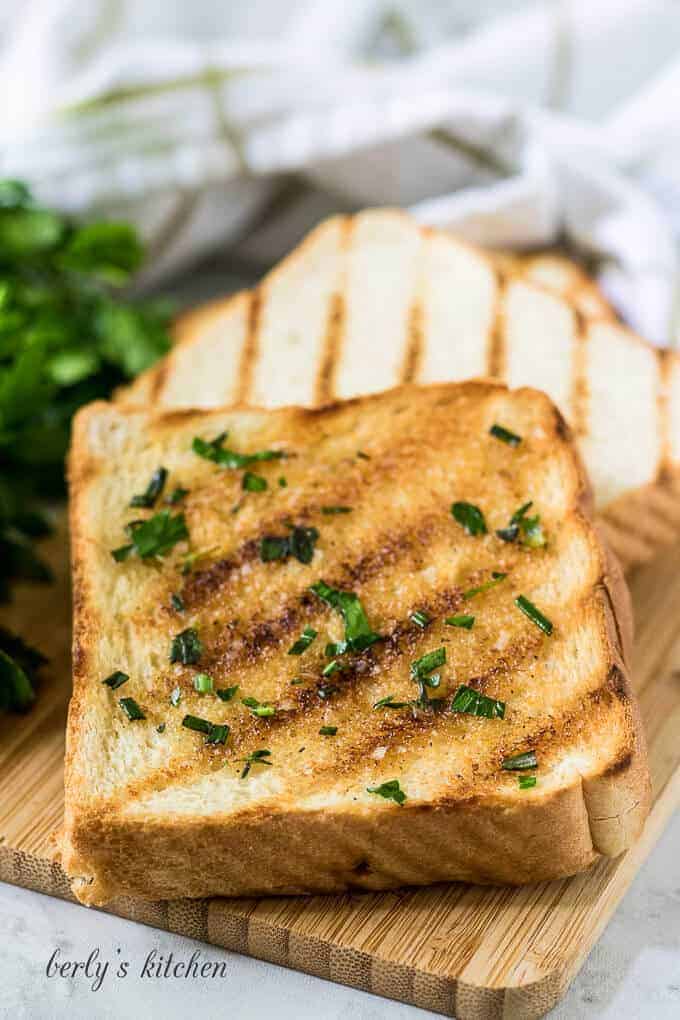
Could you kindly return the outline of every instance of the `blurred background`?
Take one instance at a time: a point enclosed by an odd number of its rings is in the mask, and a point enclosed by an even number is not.
[[[0,175],[27,180],[41,202],[77,216],[120,216],[138,225],[151,253],[138,287],[171,290],[183,304],[235,288],[259,275],[326,213],[379,204],[406,205],[422,221],[449,227],[481,243],[506,248],[543,248],[557,244],[587,261],[626,320],[651,339],[663,345],[678,340],[677,245],[680,231],[680,4],[675,0],[254,0],[225,4],[212,0],[4,0],[0,7]]]

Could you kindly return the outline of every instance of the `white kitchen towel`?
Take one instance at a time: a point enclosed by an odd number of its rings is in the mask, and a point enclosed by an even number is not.
[[[421,221],[446,227],[487,245],[521,248],[561,244],[586,257],[627,322],[658,344],[678,342],[677,304],[680,215],[680,6],[676,0],[551,0],[536,4],[514,0],[236,0],[4,0],[0,21],[0,173],[30,181],[40,199],[77,214],[124,215],[137,223],[153,252],[152,280],[218,244],[256,265],[271,263],[325,212],[388,204],[409,207]]]

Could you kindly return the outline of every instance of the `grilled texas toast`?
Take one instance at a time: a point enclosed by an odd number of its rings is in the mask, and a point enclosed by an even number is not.
[[[381,390],[400,383],[460,380],[480,376],[500,377],[513,386],[530,385],[548,392],[571,424],[593,485],[597,507],[605,519],[609,540],[626,566],[642,561],[680,534],[680,360],[645,343],[617,322],[597,291],[569,260],[552,257],[499,260],[444,233],[422,228],[404,214],[387,210],[330,219],[320,226],[254,290],[205,307],[180,321],[178,343],[169,356],[126,391],[127,401],[164,406],[218,406],[239,400],[263,406],[312,405]]]
[[[637,836],[648,808],[648,780],[639,721],[625,668],[631,614],[626,589],[597,537],[577,456],[562,419],[545,394],[486,382],[402,388],[319,410],[300,409],[149,412],[97,402],[77,415],[70,464],[75,611],[74,684],[67,734],[64,866],[81,900],[99,904],[119,894],[158,898],[367,889],[458,879],[488,883],[526,883],[574,873],[601,855],[618,855]],[[161,465],[168,473],[161,493],[156,472]],[[165,537],[162,559],[151,555]]]

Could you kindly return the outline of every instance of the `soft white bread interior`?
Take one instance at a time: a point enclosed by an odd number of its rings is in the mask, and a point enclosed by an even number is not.
[[[121,893],[150,899],[381,888],[446,880],[522,883],[564,876],[587,867],[600,855],[618,855],[636,838],[648,810],[649,788],[642,734],[627,671],[631,620],[626,585],[595,530],[584,475],[564,421],[544,393],[487,382],[401,388],[322,409],[149,411],[98,402],[77,415],[70,464],[74,597],[74,689],[67,734],[64,866],[83,902],[102,903]],[[153,519],[160,513],[183,516],[188,532],[159,557],[114,559],[110,553],[138,534],[129,521]],[[322,579],[335,591],[355,594],[379,642],[342,651],[325,647],[351,637],[338,611],[309,589]],[[228,437],[202,450],[286,454],[249,465],[268,487],[244,488],[244,461],[230,469],[193,451],[193,439],[209,443],[227,431]],[[540,543],[496,534],[529,499],[540,526]],[[504,706],[504,716],[484,717],[453,709],[460,686]],[[162,464],[168,473],[165,489],[147,510],[128,506]],[[193,628],[201,644],[197,657],[170,663],[173,637]],[[439,648],[446,654],[429,686],[414,679],[414,663]],[[311,558],[286,552],[285,542],[300,528],[316,530]],[[450,510],[454,501],[478,507],[486,528],[473,534]],[[186,714],[230,730],[223,743],[183,725]],[[537,758],[529,773],[507,770],[507,760],[531,751]],[[369,791],[398,780],[404,804]],[[299,655],[288,651],[308,626],[318,634]],[[516,604],[522,595],[544,616],[541,627]],[[145,718],[129,719],[119,698],[132,698]],[[273,535],[285,553],[271,560],[263,551]],[[116,689],[103,682],[118,670],[129,678]],[[185,491],[173,504],[163,502],[178,487]],[[243,779],[244,761],[259,753]],[[218,695],[238,685],[229,701]]]

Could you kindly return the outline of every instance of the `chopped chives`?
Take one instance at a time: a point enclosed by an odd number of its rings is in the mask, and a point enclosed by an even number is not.
[[[489,431],[491,435],[503,442],[515,448],[521,441],[521,437],[508,429],[498,424],[494,424]]]
[[[121,671],[115,671],[101,682],[113,690],[117,689],[129,680],[129,675]]]
[[[473,627],[475,620],[475,616],[471,615],[462,614],[445,618],[444,622],[448,625],[469,630]]]
[[[119,704],[127,716],[130,721],[144,720],[146,717],[144,713],[136,701],[130,697],[119,699]]]
[[[540,629],[549,637],[553,631],[553,625],[551,621],[528,599],[523,595],[519,595],[514,601],[518,608]]]

